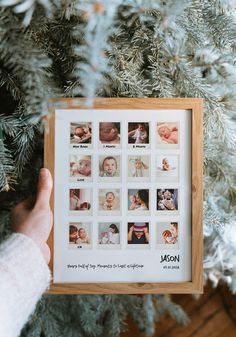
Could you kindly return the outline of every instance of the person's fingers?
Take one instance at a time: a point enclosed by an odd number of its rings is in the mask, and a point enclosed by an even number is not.
[[[53,181],[52,183],[52,178],[51,174],[49,170],[45,168],[41,168],[43,169],[40,169],[38,185],[38,189],[35,206],[37,208],[49,208],[50,206],[49,204],[52,187]]]

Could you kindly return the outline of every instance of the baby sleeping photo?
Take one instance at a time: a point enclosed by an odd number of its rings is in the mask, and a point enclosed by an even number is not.
[[[91,144],[92,138],[92,123],[88,122],[83,122],[85,123],[80,122],[82,123],[71,123],[70,128],[70,144],[75,144],[86,143]]]
[[[102,144],[120,144],[120,123],[118,122],[100,122],[99,125],[99,139]]]
[[[159,122],[161,123],[157,123],[157,144],[173,145],[177,145],[179,142],[179,123],[177,122]]]

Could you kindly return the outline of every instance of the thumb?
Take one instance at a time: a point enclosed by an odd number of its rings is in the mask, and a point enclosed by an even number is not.
[[[41,168],[39,174],[38,186],[38,190],[36,200],[35,207],[42,208],[46,208],[50,207],[49,202],[52,189],[53,182],[52,184],[52,178],[51,174],[49,170],[45,168]]]

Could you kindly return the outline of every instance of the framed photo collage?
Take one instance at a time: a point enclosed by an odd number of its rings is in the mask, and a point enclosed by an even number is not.
[[[194,280],[196,267],[192,261],[196,253],[193,232],[198,233],[198,256],[197,269],[201,270],[202,248],[201,200],[202,196],[201,176],[202,172],[202,99],[96,99],[92,108],[85,108],[75,100],[69,99],[53,102],[45,131],[45,166],[53,171],[54,185],[52,204],[54,215],[54,227],[49,241],[53,254],[51,265],[53,273],[53,282],[51,290],[61,293],[140,293],[140,284],[143,292],[167,292],[167,285],[171,284],[172,292],[202,292],[202,278]],[[199,129],[198,137],[193,131],[193,122]],[[200,212],[193,211],[193,203],[198,204]]]

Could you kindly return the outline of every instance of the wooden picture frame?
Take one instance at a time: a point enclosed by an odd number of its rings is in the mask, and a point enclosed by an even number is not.
[[[45,139],[44,166],[50,170],[54,180],[55,164],[55,110],[61,110],[79,109],[96,110],[151,110],[161,111],[176,110],[187,110],[191,115],[189,129],[191,140],[191,151],[190,155],[191,161],[191,219],[191,268],[191,280],[182,282],[101,282],[93,283],[81,282],[77,283],[69,282],[62,282],[56,283],[52,282],[48,293],[53,294],[124,294],[173,293],[203,293],[203,238],[202,215],[203,193],[202,181],[203,173],[203,99],[199,98],[134,98],[98,98],[94,100],[92,108],[86,108],[83,104],[84,100],[76,98],[72,99],[63,98],[52,100],[49,104],[50,113],[45,119]],[[53,274],[54,254],[54,232],[52,229],[48,242],[51,249],[51,260],[49,265]],[[51,197],[51,207],[54,213],[54,190]]]

